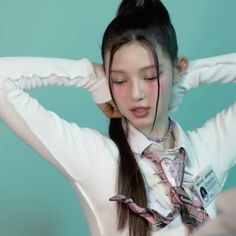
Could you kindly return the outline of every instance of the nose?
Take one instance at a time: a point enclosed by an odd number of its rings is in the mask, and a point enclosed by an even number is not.
[[[145,95],[144,91],[143,82],[138,80],[139,81],[136,81],[132,83],[131,94],[131,99],[134,101],[139,101],[143,99],[144,99]]]

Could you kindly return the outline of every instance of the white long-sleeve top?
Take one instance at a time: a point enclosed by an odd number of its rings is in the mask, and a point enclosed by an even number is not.
[[[112,140],[93,129],[80,127],[74,123],[70,123],[62,119],[56,114],[43,108],[36,100],[28,95],[24,90],[36,87],[52,85],[58,85],[84,87],[90,91],[95,102],[102,103],[111,100],[106,79],[94,66],[89,60],[83,59],[76,61],[61,59],[37,58],[0,58],[0,117],[11,129],[64,174],[77,192],[78,197],[87,217],[90,228],[91,235],[96,236],[128,236],[127,228],[121,232],[117,232],[116,204],[108,199],[117,194],[116,189],[118,158],[118,149]],[[215,117],[204,124],[201,128],[188,132],[183,131],[178,123],[174,121],[174,130],[176,138],[175,148],[184,147],[188,156],[186,163],[186,168],[193,176],[197,176],[204,168],[210,164],[215,172],[219,181],[223,184],[228,171],[235,163],[236,155],[235,135],[236,131],[236,102]],[[171,108],[174,109],[179,106],[183,95],[186,91],[203,83],[225,82],[236,82],[236,53],[227,55],[193,61],[190,65],[188,72],[173,89]],[[150,180],[150,166],[140,155],[152,142],[146,139],[144,135],[130,125],[129,142],[145,177]],[[162,229],[153,229],[152,236],[173,235],[187,235],[186,229],[180,220],[174,224],[171,224]],[[155,184],[153,189],[158,198],[164,202],[169,200],[164,191],[160,191],[165,186],[158,186],[159,190],[155,192]],[[206,208],[211,217],[215,215],[213,203]]]

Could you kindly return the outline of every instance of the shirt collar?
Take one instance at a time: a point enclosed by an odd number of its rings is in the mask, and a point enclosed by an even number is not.
[[[141,155],[146,148],[150,145],[153,144],[158,145],[158,144],[152,141],[148,140],[146,136],[144,135],[138,130],[130,123],[128,121],[128,131],[129,129],[128,137],[128,141],[133,152],[135,154]],[[190,142],[189,141],[184,131],[181,127],[176,121],[172,120],[173,125],[174,129],[174,134],[176,139],[175,142],[175,146],[173,150],[182,147],[186,150],[188,158],[186,165],[194,164],[194,160],[193,153]],[[173,149],[171,149],[167,151],[171,151]]]

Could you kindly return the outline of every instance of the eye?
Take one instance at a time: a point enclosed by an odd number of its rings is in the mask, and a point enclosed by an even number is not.
[[[159,73],[159,76],[156,76],[156,74],[144,76],[144,80],[151,81],[152,81],[156,80],[160,78],[163,72],[161,70]]]
[[[158,79],[158,77],[154,76],[156,77],[145,77],[144,80],[149,81],[153,81]]]
[[[121,79],[123,80],[119,79],[112,79],[111,77],[111,81],[113,84],[120,85],[124,84],[126,81],[126,80]]]

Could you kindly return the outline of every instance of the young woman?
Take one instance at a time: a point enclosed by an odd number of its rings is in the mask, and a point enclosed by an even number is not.
[[[222,82],[236,82],[236,53],[218,57],[199,60],[191,63],[188,70],[188,60],[184,57],[178,57],[176,36],[167,11],[160,1],[122,1],[116,18],[108,25],[103,38],[102,48],[105,76],[102,67],[84,59],[77,61],[40,58],[6,58],[0,60],[0,116],[10,128],[67,176],[77,192],[88,219],[92,236],[125,235],[135,236],[154,235],[187,235],[215,214],[213,203],[204,202],[199,194],[200,187],[205,187],[207,192],[211,190],[212,200],[216,195],[236,157],[236,146],[233,141],[236,128],[233,122],[236,115],[236,103],[209,121],[202,128],[185,133],[180,125],[169,117],[169,111],[178,107],[183,95],[186,91],[203,83]],[[83,87],[90,91],[94,100],[110,119],[109,138],[94,130],[80,127],[61,119],[54,113],[46,110],[34,99],[23,91],[27,88],[43,86],[52,84]]]

